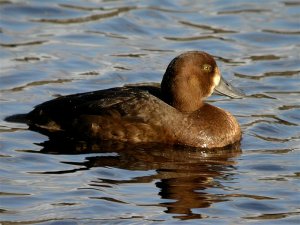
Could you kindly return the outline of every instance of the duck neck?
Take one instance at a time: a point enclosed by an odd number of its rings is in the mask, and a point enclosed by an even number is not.
[[[199,90],[199,85],[196,81],[186,80],[186,78],[182,77],[176,77],[176,79],[171,78],[165,74],[165,75],[162,81],[161,86],[162,95],[164,96],[164,101],[178,110],[182,112],[189,113],[193,112],[197,110],[203,106],[203,102],[201,97],[202,95],[200,88]]]

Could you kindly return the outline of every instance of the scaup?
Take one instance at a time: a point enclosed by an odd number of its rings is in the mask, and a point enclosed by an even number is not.
[[[185,145],[194,147],[209,148],[220,148],[238,142],[241,138],[241,129],[236,119],[228,112],[203,101],[215,91],[234,98],[244,97],[242,93],[234,88],[223,79],[216,63],[212,56],[202,51],[190,51],[182,54],[173,59],[168,66],[164,75],[160,86],[146,85],[133,85],[65,96],[54,99],[41,104],[25,116],[27,122],[31,129],[50,135],[62,134],[70,137],[82,139],[112,140],[136,143],[150,142]]]

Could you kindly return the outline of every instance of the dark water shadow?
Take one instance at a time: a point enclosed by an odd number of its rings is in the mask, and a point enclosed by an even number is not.
[[[156,171],[150,175],[145,174],[131,178],[126,178],[122,179],[114,177],[110,179],[100,177],[90,181],[88,189],[98,190],[100,192],[105,188],[111,188],[112,186],[124,184],[138,184],[155,182],[157,188],[159,197],[162,201],[154,204],[146,203],[140,206],[156,206],[165,208],[164,212],[174,214],[173,217],[184,220],[188,219],[205,218],[199,213],[193,212],[193,209],[210,207],[213,204],[218,202],[227,201],[226,197],[205,191],[210,188],[223,188],[218,179],[229,181],[233,180],[236,162],[234,158],[241,154],[240,144],[236,144],[223,149],[200,149],[188,147],[164,145],[155,143],[134,145],[125,143],[113,142],[83,142],[54,140],[52,139],[39,145],[43,146],[39,153],[48,154],[87,154],[83,162],[61,162],[70,165],[77,165],[78,169],[58,171],[44,171],[43,174],[55,174],[74,173],[84,170],[88,170],[95,167],[112,168],[127,170],[129,175],[131,171]],[[121,201],[112,197],[105,200],[115,202]],[[100,153],[95,156],[94,153]],[[93,152],[93,156],[89,155]]]
[[[29,21],[33,22],[47,23],[60,24],[72,24],[89,22],[94,21],[98,21],[104,19],[109,19],[113,17],[117,16],[121,13],[123,13],[136,9],[136,7],[116,7],[118,8],[114,8],[110,9],[110,12],[107,12],[99,14],[94,14],[86,16],[73,18],[59,18],[61,19],[55,18],[50,18],[32,19]],[[77,9],[80,8],[82,9],[82,7],[77,7]],[[75,8],[75,7],[76,6],[72,7]],[[100,9],[103,10],[105,9]]]

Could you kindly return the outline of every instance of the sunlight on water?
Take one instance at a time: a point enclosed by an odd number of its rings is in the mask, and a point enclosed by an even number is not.
[[[179,221],[198,224],[200,219],[205,224],[300,224],[299,196],[300,106],[300,7],[299,1],[285,0],[261,1],[179,1],[117,1],[62,1],[25,1],[9,0],[0,2],[0,99],[1,103],[0,140],[0,224],[104,224],[108,223],[143,224],[164,222],[170,225]],[[61,95],[90,91],[139,82],[159,82],[169,61],[180,53],[189,50],[204,50],[214,55],[224,76],[248,95],[244,100],[213,96],[207,101],[233,113],[241,123],[243,134],[241,146],[217,152],[178,147],[163,146],[158,144],[131,146],[125,144],[65,142],[50,142],[45,136],[27,129],[27,125],[5,122],[4,118],[10,115],[28,112],[37,104]]]

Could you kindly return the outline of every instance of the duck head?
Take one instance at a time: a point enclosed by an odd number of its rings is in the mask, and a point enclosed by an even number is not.
[[[222,77],[219,69],[213,57],[207,53],[200,51],[191,51],[182,54],[173,59],[168,66],[162,80],[161,86],[162,94],[166,102],[181,112],[192,112],[199,109],[203,104],[203,100],[208,97],[214,92],[234,98],[240,98],[244,96],[243,93],[232,86]]]

